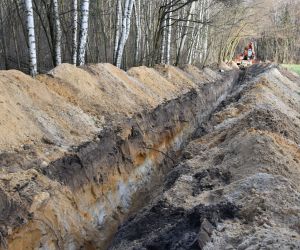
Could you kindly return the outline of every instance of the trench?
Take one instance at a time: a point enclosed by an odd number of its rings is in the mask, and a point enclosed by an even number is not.
[[[163,181],[164,177],[180,158],[182,149],[210,116],[214,111],[236,87],[246,72],[233,71],[224,73],[222,80],[200,84],[198,89],[194,89],[175,99],[165,102],[150,112],[146,111],[136,114],[133,118],[124,120],[117,126],[108,126],[93,140],[75,148],[73,152],[53,162],[48,166],[40,170],[43,177],[57,184],[51,193],[52,202],[38,211],[39,218],[47,218],[47,222],[36,219],[31,220],[8,239],[9,249],[17,249],[21,246],[32,249],[38,247],[42,249],[107,249],[120,225],[131,215],[135,213],[149,202]]]

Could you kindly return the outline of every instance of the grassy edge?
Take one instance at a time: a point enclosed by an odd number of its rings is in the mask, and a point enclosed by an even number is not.
[[[289,70],[290,70],[296,73],[300,76],[300,64],[282,64],[283,67],[288,69]]]

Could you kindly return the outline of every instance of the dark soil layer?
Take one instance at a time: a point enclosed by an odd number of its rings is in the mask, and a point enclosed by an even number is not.
[[[280,68],[259,65],[249,68],[241,83],[227,99],[223,101],[207,123],[201,124],[193,140],[184,149],[181,162],[175,165],[166,178],[159,195],[153,199],[151,203],[122,225],[111,245],[110,249],[167,250],[182,250],[203,249],[208,250],[241,249],[300,249],[300,112],[300,78]]]

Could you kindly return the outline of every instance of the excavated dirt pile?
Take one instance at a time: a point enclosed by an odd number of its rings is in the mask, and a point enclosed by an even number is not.
[[[125,72],[109,64],[99,64],[78,68],[64,63],[45,75],[41,75],[34,79],[17,71],[0,71],[0,249],[109,249],[247,249],[300,249],[300,197],[299,193],[300,131],[300,90],[298,77],[272,65],[255,65],[245,72],[234,69],[220,73],[207,69],[201,70],[188,64],[182,70],[172,66],[138,67]]]
[[[110,249],[178,250],[189,249],[222,250],[236,249],[240,250],[265,249],[300,249],[300,78],[282,69],[269,65],[257,65],[248,69],[244,78],[231,94],[221,104],[208,121],[200,126],[194,138],[184,149],[180,163],[174,165],[166,178],[158,196],[146,207],[136,215],[130,218],[119,230]]]
[[[150,200],[170,169],[180,157],[182,148],[202,123],[207,121],[211,114],[237,85],[240,71],[234,70],[220,74],[208,69],[202,71],[192,66],[186,66],[183,70],[170,66],[157,66],[154,70],[144,67],[132,68],[127,73],[109,64],[99,64],[78,68],[64,63],[45,75],[41,75],[34,79],[17,71],[0,71],[0,249],[107,249],[120,224],[142,207]]]

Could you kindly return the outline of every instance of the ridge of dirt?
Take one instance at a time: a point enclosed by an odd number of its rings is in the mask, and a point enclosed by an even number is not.
[[[90,65],[79,68],[69,64],[62,64],[46,74],[37,76],[35,80],[20,72],[13,70],[0,72],[0,155],[2,171],[10,171],[9,166],[13,166],[14,171],[31,167],[38,167],[46,164],[62,156],[75,146],[92,139],[107,126],[115,124],[144,110],[151,110],[167,100],[172,99],[200,85],[186,76],[185,72],[170,66],[164,66],[172,71],[169,75],[171,78],[164,77],[154,69],[142,67],[132,69],[127,73],[109,64]],[[134,78],[132,72],[138,72],[138,78]],[[208,74],[201,72],[204,76]]]
[[[198,138],[189,143],[184,150],[182,162],[175,166],[165,179],[165,183],[159,195],[145,208],[126,222],[119,230],[110,249],[187,249],[221,250],[228,249],[300,249],[300,176],[300,77],[291,76],[289,72],[273,66],[255,65],[249,69],[239,88],[221,104],[209,121],[201,126]]]
[[[193,81],[189,74],[170,66],[163,67],[168,73],[142,67],[132,69],[139,74],[139,80],[109,64],[90,65],[80,68],[65,63],[46,74],[33,79],[19,72],[0,72],[3,76],[0,80],[5,92],[5,108],[1,112],[9,119],[0,124],[1,143],[0,150],[0,249],[105,249],[122,221],[148,201],[153,191],[169,169],[170,163],[179,157],[182,145],[187,142],[200,122],[207,120],[211,113],[234,87],[239,75],[238,71],[227,72],[223,74],[202,72],[203,76],[211,80],[207,82]],[[16,129],[20,136],[15,137],[4,130],[14,128],[14,124],[9,121],[15,116],[22,115],[23,119]],[[22,135],[30,132],[28,141],[24,140]],[[20,106],[14,102],[20,100]]]

